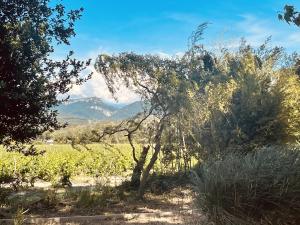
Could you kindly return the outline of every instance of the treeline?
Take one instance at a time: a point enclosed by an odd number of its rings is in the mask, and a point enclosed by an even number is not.
[[[34,140],[34,143],[50,143],[63,144],[72,144],[79,145],[97,143],[120,144],[124,143],[128,143],[128,140],[124,132],[118,132],[114,134],[110,135],[105,135],[100,138],[101,134],[107,129],[117,126],[121,123],[117,121],[111,121],[109,122],[95,122],[90,124],[78,125],[70,125],[66,127],[59,130],[53,131],[47,131]],[[140,129],[135,135],[135,143],[143,144],[144,142],[143,131]]]
[[[101,131],[110,126],[116,126],[118,122],[100,122],[98,123],[82,125],[71,125],[59,130],[53,131],[54,132],[47,131],[38,137],[37,141],[42,142],[46,142],[52,140],[58,144],[68,144],[72,143],[81,144],[88,144],[95,143],[99,142],[99,138],[97,134]],[[111,137],[105,137],[101,140],[113,143],[123,143],[127,141],[126,137],[120,133],[114,135]]]

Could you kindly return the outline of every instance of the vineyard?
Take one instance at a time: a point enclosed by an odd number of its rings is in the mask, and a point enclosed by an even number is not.
[[[11,183],[17,185],[29,185],[33,186],[37,180],[49,182],[54,186],[70,182],[68,181],[79,176],[83,176],[96,179],[101,177],[120,176],[126,177],[131,173],[134,165],[132,159],[132,152],[130,144],[116,144],[112,145],[98,144],[90,144],[85,147],[79,147],[75,149],[70,145],[66,144],[57,144],[53,145],[36,145],[37,149],[45,152],[37,156],[25,156],[21,153],[15,152],[8,152],[2,146],[0,150],[0,158],[2,159],[0,162],[0,183]],[[171,164],[175,165],[175,160],[166,165],[164,157],[160,156],[153,170],[158,173],[167,173],[174,170]],[[137,145],[137,149],[139,149],[140,145]],[[147,161],[151,160],[148,156]],[[197,161],[193,160],[194,164]]]
[[[27,183],[33,185],[37,179],[50,182],[54,185],[59,183],[63,179],[67,180],[70,178],[80,175],[95,177],[118,175],[124,174],[132,168],[132,164],[130,146],[125,144],[121,144],[110,147],[109,146],[92,144],[88,146],[89,150],[85,149],[77,150],[73,149],[70,145],[64,145],[40,145],[36,147],[41,150],[45,150],[45,153],[37,156],[24,156],[23,154],[14,152],[7,152],[2,148],[0,151],[1,162],[0,163],[0,179],[1,183],[6,183],[10,181]]]

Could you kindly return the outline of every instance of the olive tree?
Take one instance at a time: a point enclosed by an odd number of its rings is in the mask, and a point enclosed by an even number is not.
[[[189,109],[194,95],[199,89],[203,83],[207,82],[206,73],[211,69],[214,62],[214,58],[197,43],[199,41],[206,24],[202,24],[198,28],[192,35],[190,41],[191,45],[187,52],[181,57],[162,58],[155,55],[141,55],[133,53],[122,53],[118,55],[110,55],[102,54],[96,59],[95,68],[103,76],[110,91],[113,95],[117,92],[119,87],[123,85],[138,94],[145,103],[145,112],[141,114],[136,118],[122,123],[119,126],[105,130],[103,134],[110,134],[121,131],[126,132],[128,139],[132,146],[133,152],[133,157],[136,164],[134,171],[133,178],[139,181],[138,197],[142,197],[144,193],[147,179],[158,157],[163,145],[163,136],[170,121],[177,118]],[[144,156],[148,152],[146,147],[141,156],[142,160],[140,162],[135,156],[135,148],[132,142],[132,134],[151,116],[156,118],[156,125],[155,132],[152,139],[154,150],[149,163],[145,166],[142,164],[145,163]]]

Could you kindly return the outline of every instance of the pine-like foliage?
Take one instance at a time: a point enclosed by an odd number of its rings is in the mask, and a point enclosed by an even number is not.
[[[280,48],[269,49],[263,45],[259,50],[255,50],[246,45],[242,46],[237,52],[224,52],[216,61],[215,69],[208,75],[212,79],[204,86],[204,91],[197,94],[198,101],[195,101],[194,108],[194,115],[191,117],[194,123],[193,130],[194,137],[198,142],[200,146],[199,151],[207,156],[211,154],[221,154],[225,152],[243,152],[245,153],[266,145],[287,143],[299,141],[300,117],[300,85],[299,78],[294,67],[283,63],[285,55]]]

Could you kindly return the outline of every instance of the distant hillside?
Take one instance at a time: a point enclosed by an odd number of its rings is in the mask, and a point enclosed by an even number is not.
[[[95,97],[90,98],[86,98],[72,99],[65,103],[57,107],[59,114],[59,120],[65,122],[72,124],[76,124],[92,122],[101,121],[114,121],[126,119],[130,118],[138,113],[143,111],[143,107],[142,102],[138,101],[124,106],[122,106],[115,104],[109,104],[102,101],[102,99]]]

